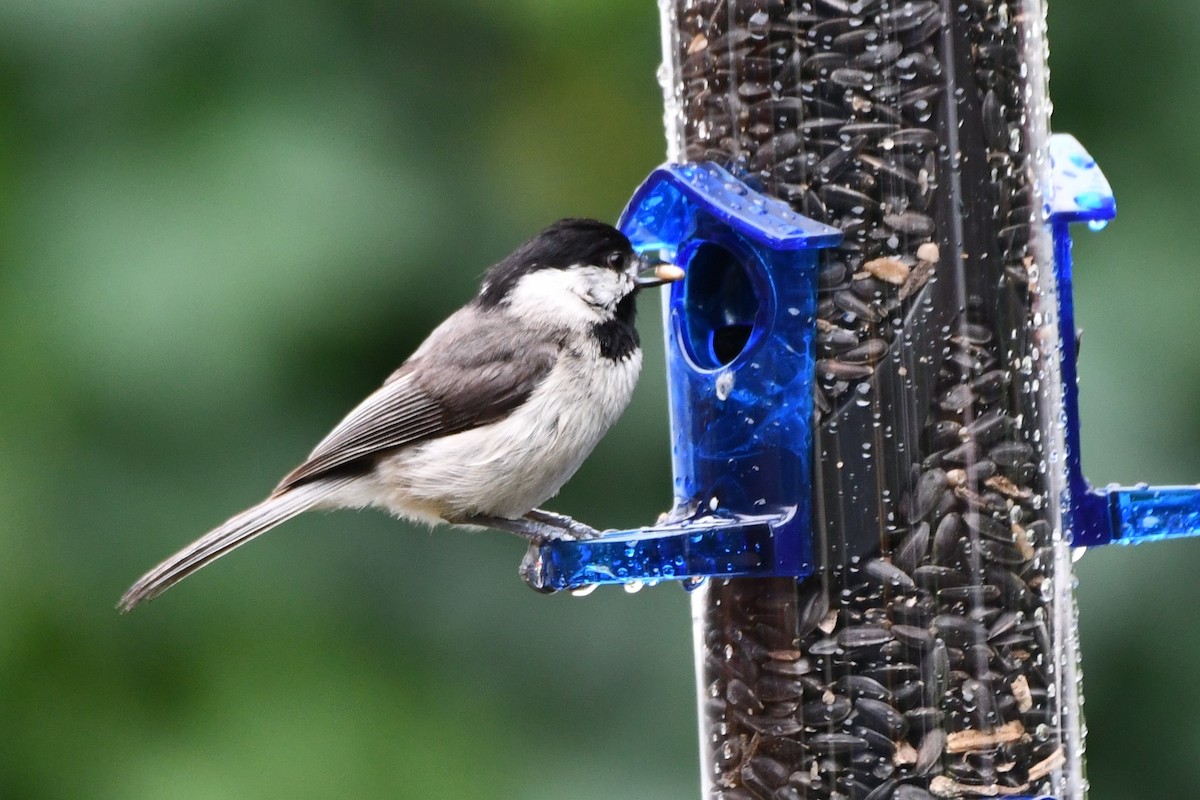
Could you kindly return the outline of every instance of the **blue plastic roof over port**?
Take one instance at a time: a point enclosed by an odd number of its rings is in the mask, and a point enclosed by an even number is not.
[[[750,240],[776,250],[794,250],[835,246],[842,240],[841,230],[799,215],[784,202],[759,193],[717,164],[705,163],[666,164],[655,170],[635,192],[619,225],[639,251],[673,250],[690,235],[696,213],[708,214]]]
[[[650,528],[606,533],[602,538],[585,541],[554,541],[531,549],[522,568],[523,577],[535,588],[546,591],[569,589],[593,584],[704,578],[712,576],[786,575],[801,576],[812,571],[808,550],[794,540],[796,524],[808,528],[807,516],[798,516],[794,506],[777,514],[746,514],[723,508],[710,511],[707,507],[691,519],[674,519]],[[672,257],[692,244],[701,232],[705,240],[735,239],[744,243],[762,263],[807,264],[802,273],[783,272],[794,280],[815,279],[815,255],[801,253],[835,245],[843,238],[839,230],[797,214],[785,203],[759,193],[716,164],[667,164],[655,170],[632,196],[619,224],[639,252],[662,251]],[[798,443],[808,458],[808,440]],[[808,486],[795,487],[807,497]]]
[[[1116,204],[1110,185],[1096,162],[1078,141],[1070,134],[1056,134],[1050,137],[1049,148],[1051,164],[1051,185],[1047,200],[1047,214],[1052,224],[1077,222],[1106,223],[1116,216]]]

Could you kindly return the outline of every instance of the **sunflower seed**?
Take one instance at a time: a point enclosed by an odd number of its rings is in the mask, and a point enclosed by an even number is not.
[[[860,345],[842,353],[840,359],[848,363],[857,364],[875,365],[886,356],[888,349],[888,343],[881,339],[869,339]]]
[[[894,740],[902,738],[908,731],[908,723],[903,714],[895,709],[887,702],[866,697],[860,697],[854,703],[856,718],[864,725],[885,735]]]
[[[911,236],[926,237],[932,235],[936,229],[933,219],[916,211],[906,211],[898,214],[885,214],[883,220],[886,225],[899,233]]]
[[[933,647],[935,640],[932,634],[924,628],[905,625],[892,625],[891,632],[894,637],[908,648],[921,653],[927,652]]]
[[[821,754],[832,755],[845,755],[868,749],[866,739],[848,734],[836,733],[820,733],[809,737],[808,742],[813,751]]]
[[[836,359],[821,359],[816,362],[816,374],[819,379],[832,380],[842,379],[851,380],[856,380],[868,377],[875,372],[871,366],[863,364],[852,364]]]
[[[893,556],[893,561],[898,567],[906,572],[910,573],[925,559],[929,549],[930,539],[930,525],[926,522],[920,522],[909,534],[904,540]]]
[[[913,492],[909,516],[911,521],[918,521],[924,519],[936,506],[948,484],[948,480],[945,470],[934,468],[921,475]]]
[[[867,261],[863,265],[863,269],[878,279],[897,286],[903,286],[911,271],[910,267],[897,259],[884,257]]]
[[[867,647],[882,644],[893,639],[892,635],[888,629],[881,626],[869,625],[861,625],[844,628],[838,635],[836,640],[842,647],[849,648]]]
[[[847,674],[838,679],[834,684],[834,690],[854,700],[865,697],[880,701],[890,701],[892,695],[890,691],[877,681],[863,675],[853,674]]]
[[[808,725],[826,725],[838,723],[847,718],[852,710],[852,704],[848,698],[834,696],[827,703],[823,700],[807,703],[801,708],[801,717]]]
[[[1006,441],[995,445],[988,452],[989,458],[1002,468],[1015,468],[1028,461],[1033,455],[1032,446],[1020,441]]]
[[[942,728],[934,728],[924,733],[921,738],[916,762],[913,767],[914,774],[921,776],[927,775],[940,760],[945,752],[947,733]]]

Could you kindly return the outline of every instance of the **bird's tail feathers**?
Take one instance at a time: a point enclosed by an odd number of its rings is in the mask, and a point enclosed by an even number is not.
[[[123,612],[128,612],[143,602],[153,599],[191,574],[261,534],[319,504],[343,486],[346,480],[324,479],[296,486],[282,493],[273,495],[260,503],[243,511],[165,560],[142,577],[124,593],[116,607]]]

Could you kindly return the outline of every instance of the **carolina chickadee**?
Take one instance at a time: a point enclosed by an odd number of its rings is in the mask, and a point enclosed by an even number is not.
[[[260,534],[309,509],[380,507],[408,521],[490,527],[512,532],[531,541],[595,536],[598,532],[570,518],[536,508],[556,494],[627,407],[640,371],[642,356],[634,322],[637,291],[682,278],[682,270],[669,264],[648,264],[635,254],[627,238],[612,226],[590,219],[564,219],[548,227],[487,271],[477,296],[437,327],[407,361],[324,438],[302,464],[285,476],[268,498],[228,520],[148,572],[125,593],[117,606],[126,612]]]

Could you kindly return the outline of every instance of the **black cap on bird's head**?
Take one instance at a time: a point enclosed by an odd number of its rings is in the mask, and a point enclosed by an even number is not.
[[[635,254],[628,238],[619,229],[598,220],[583,218],[568,218],[557,221],[520,247],[513,255],[522,254],[526,260],[538,262],[542,267],[565,268],[573,265],[586,264],[621,269]],[[618,256],[623,257],[625,262],[617,262]]]
[[[660,263],[643,261],[634,250],[628,238],[619,229],[598,220],[583,218],[566,218],[553,223],[489,269],[485,276],[478,300],[485,305],[493,305],[502,301],[522,277],[536,271],[546,269],[563,269],[583,265],[609,268],[619,272],[642,271]],[[637,288],[658,285],[675,278],[659,276],[651,278],[637,278]]]

